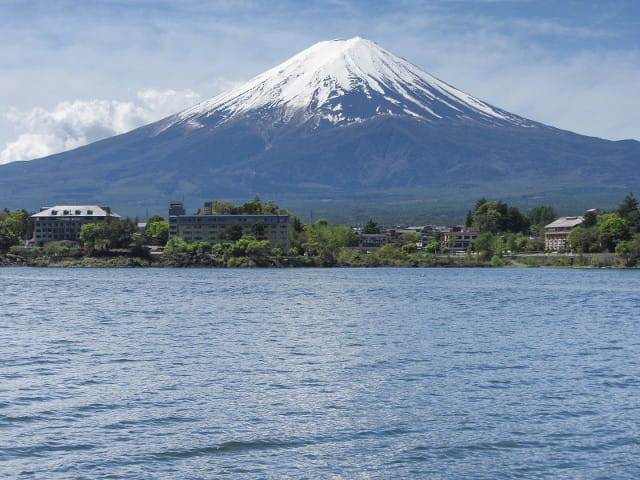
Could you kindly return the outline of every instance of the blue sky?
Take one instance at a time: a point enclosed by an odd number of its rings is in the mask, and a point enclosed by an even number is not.
[[[452,85],[494,105],[528,118],[579,133],[613,139],[640,138],[640,3],[636,0],[551,0],[312,1],[214,1],[194,0],[150,1],[0,0],[0,155],[0,163],[36,157],[74,147],[154,121],[243,82],[321,40],[362,35]]]

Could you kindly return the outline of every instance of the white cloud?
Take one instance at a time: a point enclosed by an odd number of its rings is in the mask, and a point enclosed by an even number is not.
[[[182,91],[149,89],[143,89],[138,92],[137,96],[151,116],[155,119],[159,119],[170,115],[182,110],[199,102],[201,98],[199,94],[191,90]]]
[[[137,101],[99,100],[81,100],[61,102],[52,109],[34,108],[29,111],[21,111],[13,107],[3,116],[15,126],[20,135],[16,140],[8,142],[0,154],[0,165],[21,160],[29,160],[79,147],[95,141],[125,132],[175,113],[200,101],[200,95],[190,90],[182,91],[168,90],[144,89],[137,92]]]

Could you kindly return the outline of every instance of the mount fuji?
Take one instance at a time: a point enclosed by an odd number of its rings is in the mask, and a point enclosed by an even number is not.
[[[584,136],[550,127],[494,107],[441,81],[369,40],[358,38],[320,42],[235,89],[152,124],[74,150],[31,161],[0,165],[0,206],[33,208],[56,203],[104,203],[125,214],[138,214],[146,207],[163,213],[168,202],[183,199],[194,209],[204,200],[225,199],[245,201],[257,195],[297,212],[312,208],[334,219],[339,211],[352,219],[365,212],[394,212],[396,218],[431,213],[464,211],[482,196],[510,201],[523,207],[548,203],[562,209],[612,205],[640,185],[640,142],[629,140],[616,142]]]

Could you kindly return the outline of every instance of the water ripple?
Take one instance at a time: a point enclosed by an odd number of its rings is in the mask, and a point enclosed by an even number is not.
[[[637,272],[524,269],[434,269],[268,270],[40,269],[3,269],[0,303],[0,477],[62,479],[149,478],[400,478],[640,478],[637,396],[640,385],[640,333],[637,328],[639,279]]]

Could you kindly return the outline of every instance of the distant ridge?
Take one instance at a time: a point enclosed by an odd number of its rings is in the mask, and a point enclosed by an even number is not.
[[[169,201],[185,198],[194,206],[211,199],[246,200],[258,195],[298,212],[313,207],[329,216],[357,216],[369,211],[407,216],[445,212],[460,214],[482,196],[505,199],[519,206],[552,204],[569,209],[613,205],[640,185],[640,141],[614,142],[567,132],[512,114],[460,91],[364,38],[319,42],[237,88],[145,127],[67,152],[36,160],[0,166],[0,206],[37,208],[41,205],[69,202],[108,204],[121,213],[136,214],[148,208],[162,213]]]

